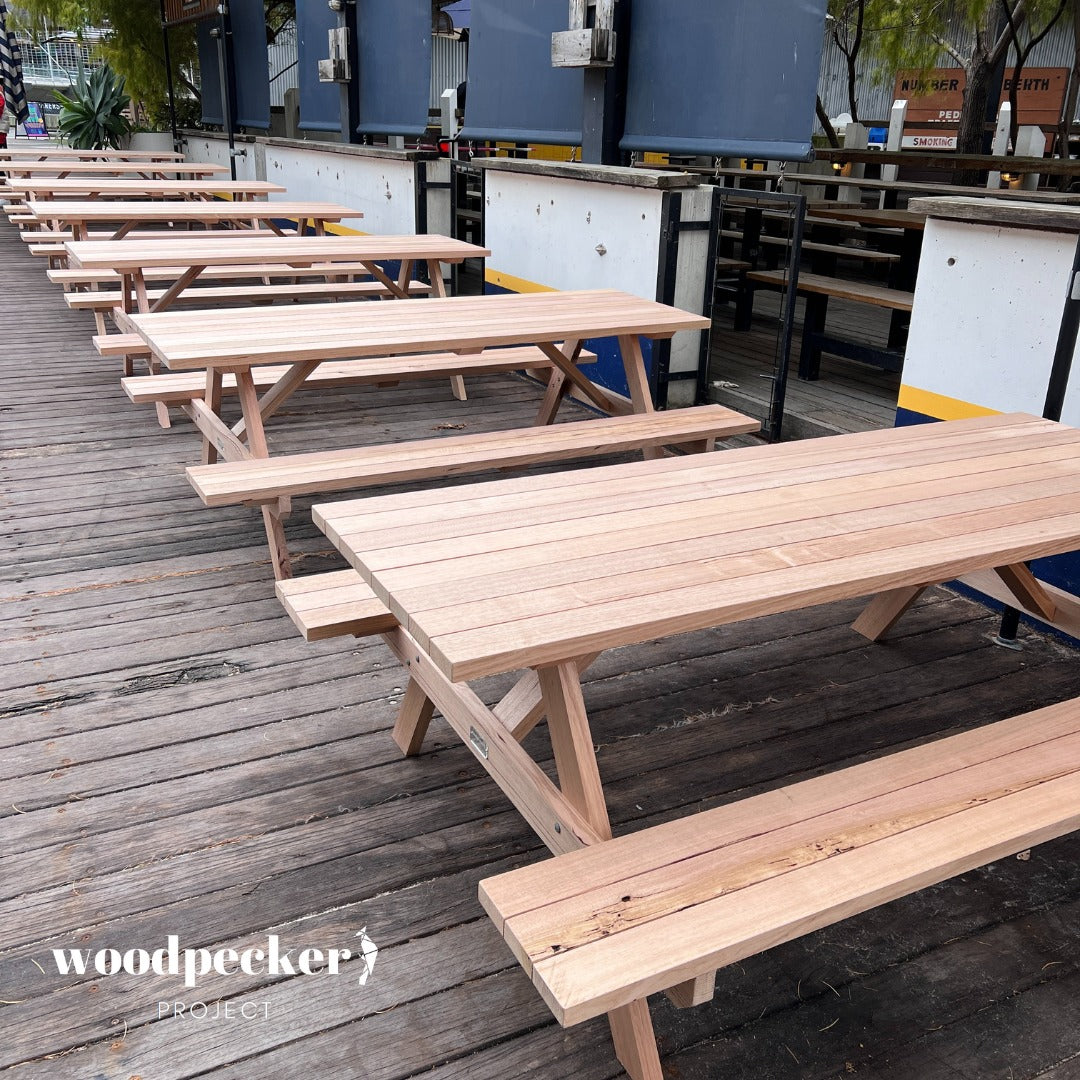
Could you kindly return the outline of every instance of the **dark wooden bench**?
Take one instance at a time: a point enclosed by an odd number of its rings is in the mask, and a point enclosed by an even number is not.
[[[810,381],[818,378],[822,351],[874,365],[888,371],[900,372],[903,365],[903,348],[888,345],[884,348],[828,335],[826,331],[826,318],[829,299],[833,297],[909,314],[913,305],[914,293],[872,284],[807,273],[799,273],[797,285],[797,292],[807,298],[799,366],[799,376]],[[781,290],[788,288],[788,275],[785,270],[748,272],[745,278],[750,289],[760,287]]]

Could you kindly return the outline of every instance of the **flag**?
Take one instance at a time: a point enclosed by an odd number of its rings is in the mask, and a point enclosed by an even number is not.
[[[21,50],[13,31],[8,29],[7,22],[8,11],[4,0],[0,0],[0,82],[7,107],[17,122],[24,123],[29,115],[23,81]]]

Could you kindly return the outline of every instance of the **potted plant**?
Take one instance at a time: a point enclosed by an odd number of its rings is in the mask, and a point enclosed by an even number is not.
[[[103,64],[87,75],[84,70],[80,72],[68,95],[55,93],[62,106],[58,124],[59,131],[67,144],[77,149],[101,149],[107,147],[118,149],[131,132],[131,123],[123,111],[130,105],[130,98],[124,91],[125,79],[114,72],[108,64]]]

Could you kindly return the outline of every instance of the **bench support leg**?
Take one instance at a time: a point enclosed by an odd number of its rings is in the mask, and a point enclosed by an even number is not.
[[[410,677],[406,689],[392,734],[393,739],[405,756],[415,756],[419,753],[435,708],[434,704],[414,677]]]
[[[222,375],[220,370],[214,366],[207,369],[204,396],[204,405],[216,416],[220,415],[222,394]],[[202,458],[203,464],[215,464],[218,459],[218,452],[216,447],[209,437],[204,437]]]
[[[669,988],[666,992],[667,996],[677,1008],[686,1008],[698,1006],[711,1000],[714,994],[715,984],[715,971],[714,971]]]
[[[262,513],[275,580],[284,580],[292,577],[291,563],[288,551],[280,507],[276,501],[271,504],[263,504]]]
[[[819,378],[821,348],[817,338],[824,333],[828,306],[828,296],[812,294],[806,297],[802,342],[799,365],[799,378],[812,382]]]
[[[632,1080],[662,1080],[662,1073],[651,1019],[646,999],[641,999],[608,1014],[616,1055]]]
[[[926,586],[910,586],[895,589],[876,595],[854,622],[852,628],[872,641],[877,641],[888,632],[925,590]]]

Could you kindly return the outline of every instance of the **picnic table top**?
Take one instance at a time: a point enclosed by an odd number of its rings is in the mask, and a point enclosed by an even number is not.
[[[180,311],[126,315],[119,321],[123,331],[141,334],[158,360],[175,370],[392,355],[429,351],[473,350],[502,345],[531,344],[611,336],[668,337],[678,331],[708,329],[708,318],[614,290],[597,290],[434,298],[398,303],[342,302],[331,305],[292,305],[274,308]]]
[[[287,190],[285,186],[267,181],[201,180],[149,180],[137,177],[125,178],[120,177],[84,178],[73,177],[60,179],[38,178],[12,178],[8,186],[14,191],[32,194],[76,195],[90,193],[105,193],[117,195],[135,195],[176,196],[182,199],[192,195],[213,195],[218,193],[241,194],[280,194]]]
[[[3,164],[3,171],[10,175],[36,177],[46,176],[56,173],[72,174],[76,177],[88,176],[93,177],[122,176],[126,174],[159,173],[181,173],[203,175],[220,175],[229,171],[227,166],[209,163],[137,161],[107,161],[68,159],[64,160],[12,160]]]
[[[263,235],[244,232],[222,233],[181,233],[164,248],[159,241],[138,240],[137,234],[129,234],[122,246],[108,240],[70,242],[65,245],[71,265],[87,269],[114,269],[120,271],[161,266],[226,265],[277,262],[300,266],[333,261],[391,260],[404,259],[454,261],[491,255],[487,248],[435,234],[403,235],[371,235],[283,237],[272,234]]]
[[[63,158],[88,160],[175,161],[184,161],[184,154],[176,151],[126,150],[103,149],[83,150],[55,144],[27,146],[10,145],[5,148],[0,148],[0,161],[32,157],[43,160],[50,158]]]
[[[333,203],[301,201],[245,202],[187,200],[165,201],[88,200],[84,201],[31,200],[28,207],[39,216],[51,220],[93,222],[138,221],[151,223],[165,221],[217,221],[290,218],[333,220],[364,217],[361,211]]]
[[[584,470],[315,506],[315,521],[444,674],[455,681],[562,661],[614,647],[772,613],[946,580],[973,571],[1080,548],[1080,430],[1017,413]]]

